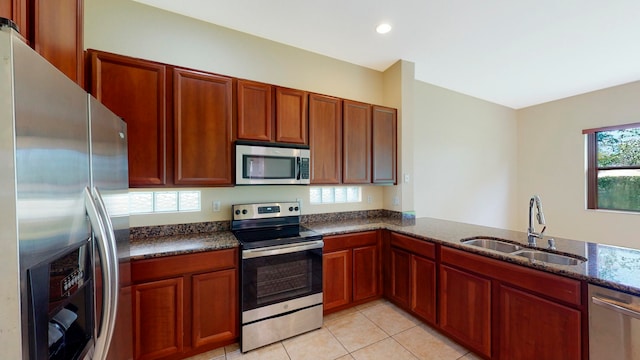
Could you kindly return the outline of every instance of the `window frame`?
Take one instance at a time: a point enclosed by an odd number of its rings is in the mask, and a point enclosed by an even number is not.
[[[597,138],[596,134],[600,132],[631,129],[634,128],[640,128],[640,122],[610,126],[588,129],[583,130],[582,134],[586,135],[587,139],[587,209],[617,211],[623,211],[635,213],[639,213],[637,211],[626,209],[618,209],[598,208],[598,172],[602,170],[615,170],[636,169],[640,170],[640,166],[625,166],[603,167],[598,167],[597,152]]]

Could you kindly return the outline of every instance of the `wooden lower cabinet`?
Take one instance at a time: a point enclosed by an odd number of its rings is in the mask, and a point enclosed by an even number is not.
[[[412,255],[411,260],[411,287],[412,291],[411,298],[411,311],[419,317],[428,322],[434,324],[436,323],[436,301],[437,297],[436,280],[436,262],[419,256]]]
[[[411,254],[405,251],[394,248],[392,248],[390,254],[391,277],[390,292],[389,296],[392,301],[405,308],[409,308],[411,300]]]
[[[237,341],[239,318],[237,261],[238,257],[237,248],[216,251],[135,261],[132,263],[133,297],[134,359],[177,359],[189,357]]]
[[[236,314],[238,310],[238,304],[234,296],[220,296],[226,294],[236,294],[238,283],[235,269],[193,275],[192,284],[192,344],[195,348],[205,345],[219,342],[235,338],[237,334]]]
[[[587,301],[583,298],[582,283],[576,280],[447,247],[440,247],[440,274],[439,313],[441,330],[470,349],[487,358],[500,359],[560,359],[575,360],[588,358],[588,327],[584,325],[587,318]]]
[[[378,231],[373,231],[344,235],[328,236],[324,238],[325,245],[323,251],[323,286],[324,312],[327,313],[339,310],[368,301],[381,296],[380,256],[378,242]]]
[[[324,309],[326,311],[349,304],[351,301],[352,276],[351,253],[350,249],[323,254],[323,287]]]
[[[386,294],[392,302],[431,324],[435,325],[437,321],[436,310],[436,276],[435,245],[431,243],[404,235],[390,232],[389,257],[387,264],[389,270],[386,278],[389,283],[386,287]]]
[[[440,305],[439,309],[440,315],[440,326],[442,330],[468,348],[486,356],[491,357],[491,280],[444,265],[440,265]]]
[[[498,313],[499,359],[580,359],[582,342],[581,331],[581,315],[580,311],[514,288],[507,285],[500,285]]]
[[[175,354],[183,351],[183,278],[174,278],[164,280],[154,281],[134,286],[134,335],[135,339],[134,348],[134,355],[136,359],[156,359]]]

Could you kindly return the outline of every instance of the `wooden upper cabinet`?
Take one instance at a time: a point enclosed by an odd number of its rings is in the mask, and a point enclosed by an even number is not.
[[[342,153],[342,99],[316,94],[309,94],[309,142],[311,154],[311,184],[337,184],[341,183]]]
[[[129,187],[141,187],[167,184],[167,164],[169,160],[167,156],[168,126],[166,112],[166,90],[167,69],[165,65],[143,60],[112,54],[90,50],[91,72],[91,93],[101,102],[126,121],[128,129]]]
[[[275,141],[278,142],[302,144],[308,144],[308,113],[307,104],[308,94],[304,91],[279,87],[276,87],[276,102]]]
[[[343,183],[348,184],[367,183],[371,183],[371,120],[372,114],[371,105],[347,100],[343,100]]]
[[[174,115],[175,172],[174,177],[175,184],[184,185],[232,185],[232,94],[233,86],[231,78],[225,77],[184,69],[174,69],[173,75]]]
[[[34,0],[32,9],[34,22],[32,39],[35,50],[71,79],[82,86],[84,85],[83,56],[83,0],[60,0],[56,1],[44,0]]]
[[[13,19],[14,15],[13,14],[13,0],[0,0],[0,17],[1,17],[9,19]]]
[[[372,147],[373,151],[372,164],[372,182],[378,184],[397,184],[397,167],[396,163],[397,155],[397,111],[396,109],[379,106],[373,106],[372,125]]]
[[[30,34],[29,30],[28,15],[28,0],[0,0],[0,17],[6,18],[12,20],[18,27],[19,33],[23,38],[28,40]]]
[[[247,140],[272,141],[273,124],[272,99],[273,85],[244,80],[237,80],[237,110],[236,133],[237,138]]]

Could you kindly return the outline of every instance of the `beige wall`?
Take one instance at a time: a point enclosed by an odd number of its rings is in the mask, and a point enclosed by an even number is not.
[[[371,103],[385,105],[383,97],[383,78],[380,72],[239,32],[164,11],[129,0],[86,0],[84,4],[85,12],[85,48],[92,48],[242,78],[321,93]]]
[[[585,139],[581,132],[583,129],[638,122],[640,111],[640,82],[627,84],[519,110],[517,114],[518,130],[518,178],[517,209],[519,214],[524,214],[527,208],[529,199],[532,194],[539,194],[543,201],[548,234],[556,236],[636,248],[640,248],[638,233],[640,214],[586,210],[586,192]],[[527,216],[519,216],[518,223],[520,228],[526,228]]]
[[[431,217],[516,230],[517,219],[521,214],[513,211],[515,207],[517,165],[516,116],[515,110],[474,98],[419,81],[415,81],[415,108],[413,128],[414,144],[414,188],[416,217]]]

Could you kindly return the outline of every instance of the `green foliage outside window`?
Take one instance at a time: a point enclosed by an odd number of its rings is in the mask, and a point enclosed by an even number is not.
[[[630,128],[630,129],[596,132],[598,176],[597,182],[598,194],[598,208],[635,211],[640,211],[640,128]]]

